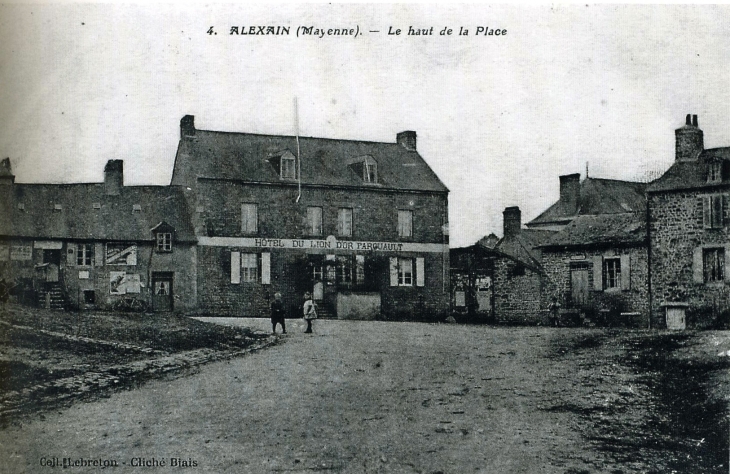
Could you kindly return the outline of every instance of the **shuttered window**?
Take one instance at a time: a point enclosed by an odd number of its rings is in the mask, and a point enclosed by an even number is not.
[[[258,219],[257,208],[257,204],[251,203],[245,203],[241,205],[241,232],[246,234],[250,234],[258,232],[257,225]]]
[[[390,280],[391,286],[413,286],[414,278],[413,258],[394,257],[390,257]],[[417,267],[419,264],[417,261]],[[418,286],[422,286],[417,283]]]
[[[307,232],[311,235],[322,235],[322,207],[307,207]]]
[[[724,224],[723,214],[724,210],[723,201],[723,195],[716,195],[702,196],[703,206],[703,224],[704,228],[722,228]]]
[[[631,278],[630,255],[626,255],[607,257],[599,256],[593,256],[593,287],[595,291],[600,291],[614,289],[629,290]]]
[[[603,289],[620,288],[621,270],[621,262],[619,258],[605,258],[603,261]]]

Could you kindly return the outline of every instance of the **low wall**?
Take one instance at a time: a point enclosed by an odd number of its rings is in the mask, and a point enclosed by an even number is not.
[[[381,307],[381,298],[380,293],[375,292],[371,293],[338,293],[336,302],[338,319],[371,320],[375,319],[380,315]]]

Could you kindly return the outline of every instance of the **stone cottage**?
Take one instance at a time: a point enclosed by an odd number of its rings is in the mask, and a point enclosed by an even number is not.
[[[189,310],[196,306],[196,238],[189,216],[184,188],[177,186],[124,186],[123,160],[110,160],[104,168],[104,183],[52,184],[17,184],[8,158],[0,164],[0,276],[18,297],[25,302],[56,309],[67,307],[91,307],[111,309],[120,302],[132,298],[141,301],[139,309],[148,308],[158,311]]]
[[[542,254],[540,261],[543,274],[540,306],[544,311],[555,300],[560,303],[567,318],[576,324],[584,317],[599,325],[625,325],[646,327],[649,318],[648,245],[645,222],[646,208],[644,183],[593,178],[580,181],[580,174],[560,176],[560,199],[527,225],[528,229],[555,232],[537,246]]]
[[[650,263],[651,275],[653,326],[680,329],[687,327],[697,328],[727,325],[730,308],[730,210],[730,147],[704,149],[703,132],[698,125],[697,116],[687,115],[685,124],[675,131],[675,162],[662,176],[651,184],[647,190],[649,234],[651,246]]]

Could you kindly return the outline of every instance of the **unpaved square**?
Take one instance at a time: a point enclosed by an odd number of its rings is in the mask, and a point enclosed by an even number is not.
[[[39,417],[0,432],[0,457],[6,461],[2,472],[49,472],[41,463],[56,458],[113,460],[119,465],[104,472],[182,472],[249,473],[290,472],[397,473],[534,472],[553,473],[728,472],[728,357],[718,355],[730,349],[730,335],[726,332],[682,333],[550,328],[523,328],[317,320],[314,335],[303,334],[303,322],[289,320],[286,334],[276,346],[237,359],[205,365],[198,374],[170,381],[152,381],[136,389]],[[271,331],[267,320],[217,320],[221,322]],[[99,472],[96,467],[75,467],[62,472]],[[140,459],[153,467],[137,468]]]

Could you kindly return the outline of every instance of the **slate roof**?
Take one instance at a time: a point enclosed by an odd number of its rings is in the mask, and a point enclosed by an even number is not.
[[[730,161],[730,147],[703,150],[696,161],[677,161],[659,178],[651,183],[648,187],[647,192],[656,192],[685,189],[693,189],[713,187],[717,186],[717,183],[707,183],[707,166],[709,162],[719,160],[723,162],[723,180],[728,180],[728,161]]]
[[[416,151],[408,151],[400,144],[304,137],[300,137],[301,177],[303,185],[331,185],[418,191],[449,192],[446,187]],[[225,179],[240,180],[246,182],[268,183],[297,182],[290,180],[282,180],[268,159],[286,150],[297,156],[296,137],[195,130],[195,136],[182,138],[179,143],[171,183],[192,186],[197,178]],[[370,155],[377,163],[378,184],[367,184],[348,165],[347,160]]]
[[[514,236],[504,237],[498,242],[495,248],[504,254],[530,267],[537,269],[541,269],[541,255],[538,247],[550,239],[554,233],[550,231],[527,229],[521,229],[520,233]]]
[[[578,215],[616,214],[630,212],[643,212],[646,208],[645,190],[647,185],[644,183],[586,177],[580,184],[580,192],[577,212],[568,212],[560,201],[553,204],[545,211],[527,224],[527,226],[551,223],[566,223]]]
[[[104,184],[87,183],[83,184],[17,184],[0,186],[0,235],[8,237],[63,239],[89,239],[127,241],[147,241],[155,239],[151,230],[163,221],[175,228],[175,240],[182,242],[195,242],[196,238],[182,187],[174,186],[123,186],[117,196],[106,195]],[[135,204],[140,206],[140,212],[132,211]],[[100,203],[100,209],[93,209],[93,203]],[[58,204],[62,209],[54,208]]]
[[[623,213],[618,214],[584,215],[578,216],[560,231],[555,233],[541,244],[542,248],[557,247],[576,247],[597,245],[642,244],[647,243],[647,233],[645,217],[644,213]]]

